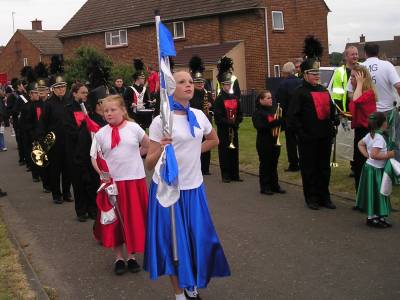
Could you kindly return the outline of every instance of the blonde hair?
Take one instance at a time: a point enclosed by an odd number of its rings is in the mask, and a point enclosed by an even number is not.
[[[375,96],[375,99],[377,99],[377,94],[375,85],[367,68],[359,64],[355,64],[352,70],[356,72],[361,73],[363,78],[365,79],[363,83],[362,90],[364,92],[368,90],[372,90]]]
[[[124,100],[120,95],[110,95],[103,99],[102,99],[101,103],[104,105],[108,103],[117,103],[119,107],[123,110],[124,114],[123,116],[124,120],[130,121],[134,121],[128,115],[127,110],[125,105]]]

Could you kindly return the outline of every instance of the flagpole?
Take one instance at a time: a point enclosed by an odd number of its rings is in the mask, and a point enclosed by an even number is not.
[[[175,205],[173,203],[170,207],[170,212],[171,232],[172,242],[173,262],[176,268],[179,264],[178,253],[177,241],[176,230],[176,224],[175,213],[174,209]],[[171,135],[172,133],[171,117],[166,115],[165,110],[165,104],[161,99],[160,104],[160,115],[162,122],[163,133],[164,137],[167,134]],[[161,63],[160,42],[159,33],[160,15],[158,10],[155,10],[155,19],[156,27],[157,43],[158,57],[159,75],[160,81],[162,77],[161,70]],[[165,119],[168,117],[170,122]],[[161,87],[161,81],[159,86]],[[163,99],[163,97],[162,98],[160,94],[160,98]],[[169,101],[168,99],[164,99],[165,100]],[[161,93],[161,88],[160,90]]]

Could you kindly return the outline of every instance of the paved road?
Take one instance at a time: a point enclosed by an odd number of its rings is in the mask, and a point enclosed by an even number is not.
[[[301,190],[293,186],[282,186],[289,192],[282,196],[265,196],[258,193],[257,177],[243,174],[244,183],[221,184],[218,169],[212,168],[213,175],[206,177],[207,192],[214,221],[232,270],[232,276],[224,279],[214,279],[202,294],[203,299],[400,299],[400,267],[399,260],[400,238],[400,217],[398,213],[393,214],[394,228],[385,230],[370,229],[364,225],[364,216],[351,210],[352,203],[347,200],[334,199],[339,208],[335,211],[328,210],[312,211],[304,207]],[[112,271],[113,256],[111,251],[104,249],[93,240],[91,233],[92,222],[78,223],[74,215],[73,203],[53,205],[50,196],[41,192],[40,184],[33,184],[24,167],[17,166],[15,146],[8,135],[9,151],[0,154],[0,186],[8,191],[9,196],[0,200],[1,209],[7,223],[18,239],[44,286],[56,288],[59,299],[173,299],[168,279],[164,278],[155,282],[149,280],[145,272],[115,276]]]

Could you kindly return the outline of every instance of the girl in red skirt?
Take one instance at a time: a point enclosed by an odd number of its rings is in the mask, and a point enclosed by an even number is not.
[[[96,239],[100,241],[104,247],[114,248],[116,255],[114,266],[115,274],[122,275],[127,269],[133,273],[141,271],[135,257],[135,253],[144,251],[145,239],[145,229],[148,201],[148,195],[145,178],[144,166],[141,156],[147,153],[149,140],[143,129],[137,124],[129,120],[123,100],[119,95],[113,95],[104,99],[102,103],[105,118],[108,124],[99,130],[94,137],[91,150],[92,164],[102,179],[102,183],[115,183],[118,193],[116,197],[117,201],[115,208],[110,203],[106,192],[100,192],[97,197],[97,203],[99,207],[98,221],[96,223],[94,231]],[[98,158],[99,152],[106,163],[106,167],[100,165]],[[123,243],[125,245],[128,258],[126,263],[123,254]]]

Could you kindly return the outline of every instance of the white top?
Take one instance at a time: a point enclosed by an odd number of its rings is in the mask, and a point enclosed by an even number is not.
[[[111,148],[112,127],[109,125],[104,126],[96,133],[92,143],[91,151],[90,153],[92,158],[97,158],[97,145],[100,146],[103,156],[107,163],[111,177],[116,181],[140,179],[145,177],[145,172],[142,157],[141,159],[139,147],[142,140],[145,134],[144,130],[136,123],[128,121],[124,127],[119,129],[120,141],[118,145],[112,149]]]
[[[366,67],[369,71],[371,75],[372,79],[375,84],[377,93],[377,111],[384,112],[393,109],[393,102],[396,100],[393,88],[395,84],[400,82],[400,78],[396,71],[395,67],[391,63],[387,61],[381,60],[376,57],[371,57],[361,64]],[[348,91],[353,92],[353,88],[349,80],[347,88]]]
[[[187,190],[197,188],[203,183],[203,177],[201,171],[201,162],[200,160],[202,139],[204,135],[208,135],[212,130],[212,126],[209,120],[201,110],[190,108],[194,113],[201,128],[194,127],[195,137],[191,136],[189,124],[187,120],[187,115],[180,115],[174,114],[173,117],[172,144],[174,147],[178,165],[178,180],[180,190]],[[162,122],[159,115],[153,121],[149,129],[149,139],[159,143],[162,138]],[[153,181],[158,184],[158,177],[153,173]],[[157,164],[156,168],[157,168],[160,161]]]
[[[380,153],[386,154],[387,152],[387,147],[386,142],[384,138],[381,134],[377,133],[376,132],[373,139],[370,134],[369,132],[363,139],[364,143],[366,144],[367,150],[369,157],[366,162],[367,163],[372,166],[376,168],[383,168],[385,164],[386,160],[377,160],[370,158],[372,148],[378,148],[380,149]]]

